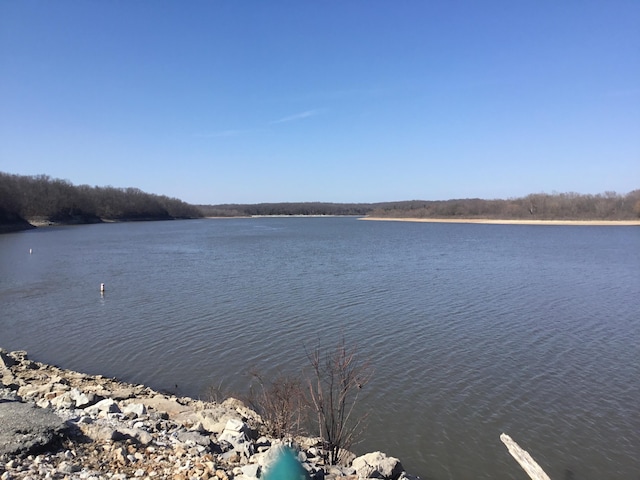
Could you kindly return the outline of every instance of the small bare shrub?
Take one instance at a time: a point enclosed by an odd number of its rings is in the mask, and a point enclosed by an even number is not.
[[[226,386],[222,380],[217,384],[209,384],[205,389],[203,396],[205,401],[221,404],[223,402],[232,395],[230,389]]]
[[[361,431],[366,415],[362,415],[358,418],[353,418],[354,408],[360,398],[361,389],[369,382],[372,372],[369,363],[361,361],[358,357],[356,348],[347,348],[343,338],[334,349],[323,351],[318,348],[308,354],[312,369],[308,382],[308,388],[312,409],[315,414],[319,432],[328,455],[328,461],[332,464],[337,464],[350,449]]]
[[[307,412],[307,407],[304,396],[303,382],[298,378],[290,376],[279,376],[272,380],[267,381],[257,373],[253,373],[254,382],[257,386],[252,385],[250,391],[249,406],[261,416],[268,434],[277,438],[283,438],[302,434],[302,425]]]

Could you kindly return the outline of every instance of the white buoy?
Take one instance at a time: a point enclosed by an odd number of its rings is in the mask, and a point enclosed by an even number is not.
[[[100,285],[100,292],[103,293],[105,292],[105,285],[106,284],[102,283]]]
[[[29,250],[29,254],[32,254],[32,250],[31,247]]]

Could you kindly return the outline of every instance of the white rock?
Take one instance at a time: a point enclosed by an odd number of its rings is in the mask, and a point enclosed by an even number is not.
[[[38,400],[36,403],[37,406],[41,408],[48,408],[51,406],[51,402],[48,400],[43,398],[43,399]]]
[[[244,432],[247,427],[245,423],[240,420],[236,419],[229,419],[226,424],[224,430],[226,431],[237,432]]]
[[[51,399],[50,401],[53,406],[60,409],[71,409],[74,405],[74,401],[72,400],[69,392],[57,396]]]
[[[147,412],[145,405],[141,403],[131,403],[123,407],[122,413],[126,414],[130,414],[130,413],[135,415],[138,417],[146,414]]]
[[[356,471],[357,475],[362,478],[382,477],[391,480],[397,480],[400,476],[404,469],[398,459],[393,457],[389,457],[385,454],[381,452],[372,452],[353,459],[352,466]]]
[[[234,448],[238,449],[239,445],[247,443],[251,432],[248,426],[240,420],[236,419],[229,419],[226,424],[223,432],[218,437],[218,442],[226,441],[234,446]],[[249,454],[248,450],[246,453]]]
[[[89,407],[85,408],[85,411],[91,414],[97,415],[101,412],[108,413],[116,413],[120,412],[119,407],[113,399],[108,398],[104,399]]]
[[[260,466],[256,464],[248,464],[241,467],[242,474],[246,477],[253,478],[258,478],[260,470]]]
[[[95,403],[95,395],[92,393],[86,394],[82,392],[76,388],[73,388],[69,393],[71,398],[75,403],[76,408],[85,408],[91,404]]]

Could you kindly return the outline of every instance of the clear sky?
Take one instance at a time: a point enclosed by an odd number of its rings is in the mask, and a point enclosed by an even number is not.
[[[504,198],[542,192],[625,193],[640,187],[640,0],[445,1],[427,0],[254,1],[78,0],[35,1],[0,0],[0,171],[25,175],[46,174],[78,184],[139,188],[150,193],[164,194],[193,203],[246,203],[296,201],[364,202],[418,199]]]

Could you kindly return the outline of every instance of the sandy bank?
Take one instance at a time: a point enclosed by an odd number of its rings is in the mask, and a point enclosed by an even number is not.
[[[423,223],[454,223],[477,224],[519,225],[547,225],[570,226],[640,226],[640,220],[618,221],[590,220],[532,220],[498,219],[466,218],[396,218],[371,217],[364,217],[360,220],[385,221],[416,222]]]

